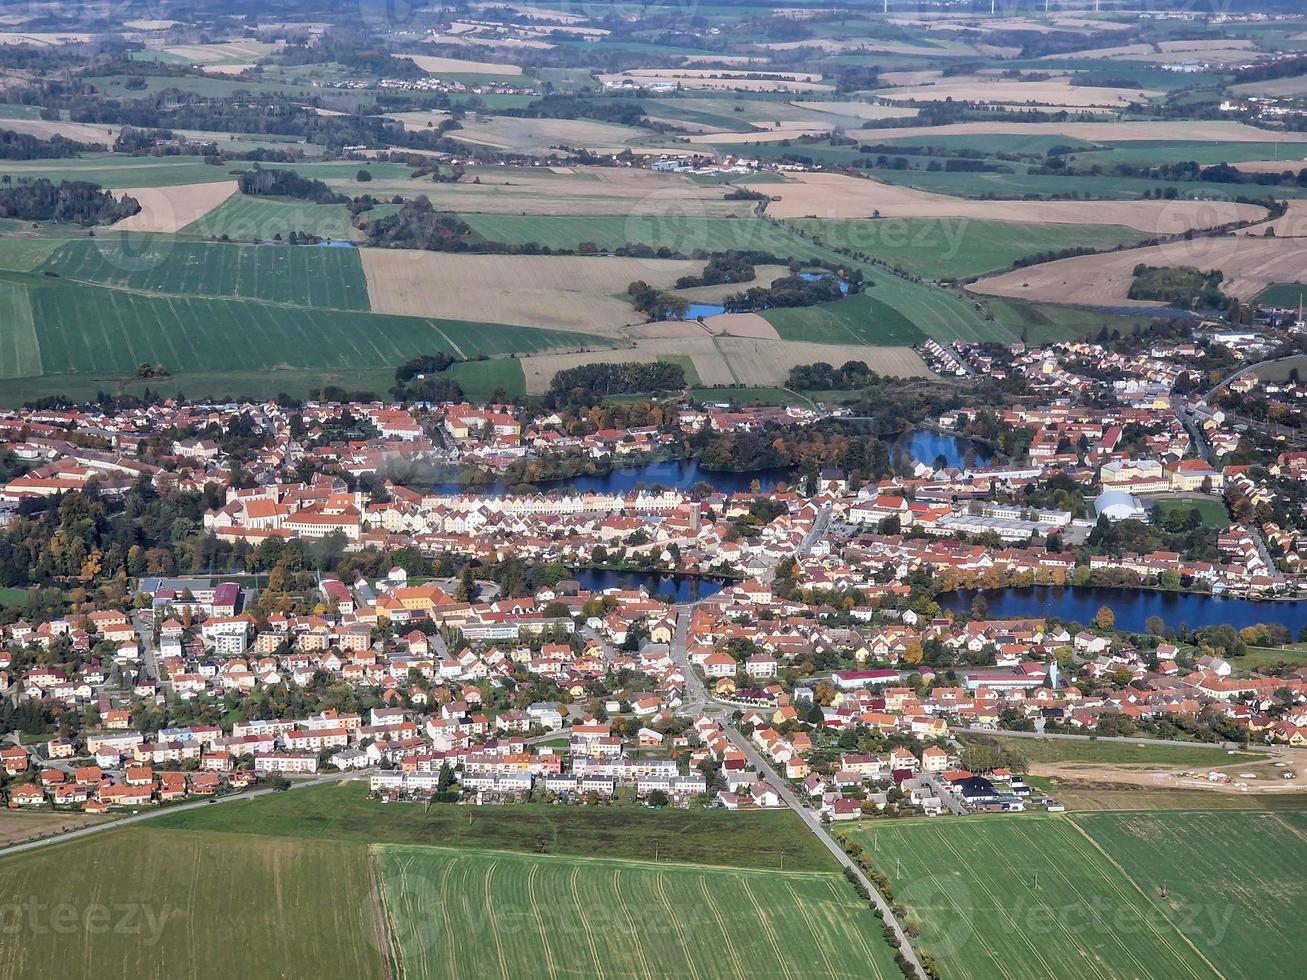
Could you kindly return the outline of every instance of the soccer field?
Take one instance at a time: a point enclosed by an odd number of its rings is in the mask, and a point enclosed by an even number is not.
[[[383,887],[391,945],[404,977],[460,979],[533,977],[692,978],[889,978],[901,976],[870,908],[838,873],[747,871],[699,866],[385,845],[373,848]]]
[[[1046,980],[1050,978],[1176,980],[1218,977],[1216,971],[1152,900],[1070,820],[1057,815],[1026,814],[1014,817],[981,817],[876,823],[855,835],[871,857],[873,867],[887,875],[894,886],[894,899],[908,908],[908,918],[921,928],[921,947],[936,956],[944,976],[958,980]]]

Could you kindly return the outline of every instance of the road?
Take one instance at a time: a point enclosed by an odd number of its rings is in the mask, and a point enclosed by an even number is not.
[[[143,675],[145,679],[158,681],[159,677],[157,658],[157,651],[153,641],[153,626],[152,619],[138,611],[131,615],[131,621],[137,633],[142,651]]]
[[[677,627],[671,647],[671,656],[685,678],[685,701],[682,707],[684,711],[692,713],[708,709],[710,700],[705,687],[697,672],[688,660],[688,639],[690,622],[693,614],[694,603],[676,605]]]
[[[852,872],[871,897],[872,901],[882,913],[884,923],[892,928],[899,941],[902,954],[912,966],[919,980],[926,980],[926,974],[909,939],[888,903],[858,866],[843,850],[815,814],[802,803],[786,782],[772,768],[770,764],[742,734],[729,724],[723,727],[730,741],[744,753],[751,766],[775,789],[788,807],[798,814],[810,831],[815,834],[842,866]]]
[[[223,805],[250,800],[277,792],[276,788],[265,788],[149,810],[42,839],[11,845],[0,850],[0,859],[104,832],[170,815],[213,805]],[[307,781],[291,783],[289,792],[309,787],[366,777],[370,774],[370,770],[355,770],[315,778]]]

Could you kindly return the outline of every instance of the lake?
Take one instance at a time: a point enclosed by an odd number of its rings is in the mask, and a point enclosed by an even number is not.
[[[1107,606],[1114,611],[1116,629],[1145,633],[1147,619],[1159,615],[1168,628],[1178,629],[1228,624],[1238,628],[1263,623],[1284,625],[1296,635],[1307,622],[1307,602],[1271,602],[1225,597],[1124,588],[1036,586],[986,591],[987,615],[994,619],[1051,617],[1083,624],[1091,622],[1100,607]],[[975,593],[972,589],[940,595],[937,599],[943,609],[969,612]]]
[[[602,569],[573,569],[570,577],[578,581],[584,590],[597,591],[614,588],[633,589],[643,587],[652,595],[672,595],[678,603],[692,601],[709,597],[721,591],[725,584],[724,580],[681,575],[668,575],[655,572],[627,572]]]
[[[896,440],[893,451],[901,449],[917,460],[932,467],[938,457],[944,456],[948,467],[961,468],[966,466],[967,451],[971,450],[975,465],[986,466],[993,460],[993,453],[987,446],[965,437],[923,429],[915,429]]]
[[[627,493],[642,485],[658,485],[686,491],[701,482],[710,483],[716,490],[731,494],[749,492],[753,480],[757,480],[764,491],[773,489],[777,484],[795,480],[795,470],[785,468],[747,472],[712,472],[701,468],[697,459],[681,459],[658,462],[635,467],[615,469],[605,474],[586,475],[563,480],[541,482],[532,485],[537,491],[572,490],[579,492]],[[505,496],[512,487],[505,483],[470,485],[445,483],[432,486],[432,492],[443,495],[476,494],[486,496]]]

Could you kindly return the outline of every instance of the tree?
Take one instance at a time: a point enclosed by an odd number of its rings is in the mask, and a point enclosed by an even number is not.
[[[1146,630],[1150,635],[1159,636],[1163,635],[1165,628],[1165,623],[1161,616],[1154,615],[1147,618],[1145,625]]]
[[[670,802],[668,795],[663,791],[659,789],[655,789],[645,796],[647,805],[657,808],[666,807]]]
[[[1092,625],[1101,630],[1112,630],[1115,624],[1115,615],[1112,609],[1107,606],[1102,606],[1095,615]]]

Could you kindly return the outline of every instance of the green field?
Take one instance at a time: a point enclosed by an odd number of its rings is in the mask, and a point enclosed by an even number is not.
[[[301,789],[265,797],[249,804],[215,806],[164,817],[154,826],[324,840],[431,845],[651,861],[674,855],[681,862],[722,867],[780,869],[782,862],[786,871],[835,871],[833,858],[793,813],[786,811],[735,813],[718,810],[650,810],[628,807],[567,807],[538,804],[475,807],[440,805],[425,813],[420,805],[385,805],[367,799],[367,785],[362,781]]]
[[[343,204],[317,204],[273,198],[253,197],[237,193],[200,218],[183,228],[181,234],[217,238],[224,236],[237,241],[272,241],[278,236],[285,240],[292,231],[337,241],[355,241],[364,239],[363,233],[354,227],[349,209]],[[367,213],[369,217],[380,216],[388,206],[381,206]]]
[[[611,250],[627,244],[642,243],[654,248],[668,248],[683,255],[697,251],[760,250],[784,257],[811,258],[816,252],[812,247],[780,230],[770,222],[754,217],[708,217],[684,214],[612,216],[565,216],[464,213],[459,215],[482,239],[516,245],[534,243],[552,248],[573,249],[583,242],[593,243],[599,250]]]
[[[326,247],[275,245],[242,245],[178,241],[164,236],[151,236],[142,242],[133,239],[111,238],[67,242],[36,271],[75,280],[112,286],[127,290],[184,297],[231,297],[330,309],[364,311],[371,309],[359,251],[351,247]]]
[[[4,894],[4,956],[0,958],[1,980],[122,977],[154,978],[315,977],[319,978],[382,978],[380,948],[370,894],[365,845],[126,828],[0,861],[0,894]]]
[[[874,289],[829,303],[807,307],[779,308],[765,311],[762,316],[774,326],[782,339],[832,344],[866,344],[886,346],[910,346],[924,340],[926,336],[905,314],[881,301]]]
[[[1244,656],[1229,659],[1233,667],[1246,670],[1257,671],[1283,663],[1297,665],[1307,663],[1307,646],[1295,645],[1285,648],[1247,647]]]
[[[84,155],[80,158],[24,161],[0,161],[0,176],[37,178],[46,177],[55,182],[62,180],[81,180],[94,182],[110,188],[158,187],[231,180],[233,170],[246,169],[248,165],[234,163],[218,166],[205,164],[201,157],[132,157],[106,153]]]
[[[1074,246],[1105,250],[1142,241],[1145,235],[1126,227],[1105,225],[1073,225],[955,219],[799,219],[790,223],[832,246],[863,252],[925,278],[939,280],[960,279],[1005,269],[1024,257]]]
[[[890,877],[896,902],[901,902],[921,931],[920,945],[937,957],[943,976],[960,980],[1045,980],[1050,977],[1155,980],[1219,976],[1138,887],[1070,820],[1058,815],[1024,814],[1019,816],[879,822],[856,834],[876,868]],[[1260,929],[1259,921],[1241,923],[1242,928]],[[1159,866],[1157,855],[1139,859]],[[1228,868],[1222,877],[1238,879]]]
[[[1261,759],[1261,755],[1254,753],[1236,753],[1232,755],[1214,746],[1178,744],[1165,746],[1124,741],[1108,741],[1096,739],[1036,738],[1007,737],[997,735],[978,737],[978,741],[997,741],[1003,749],[1019,752],[1029,763],[1074,762],[1104,764],[1211,767]],[[964,741],[972,737],[963,735]]]
[[[26,380],[0,388],[0,402],[15,404],[42,394],[115,388],[133,377],[140,362],[161,365],[174,377],[153,382],[154,389],[177,390],[186,374],[202,375],[205,389],[229,394],[266,395],[292,390],[282,372],[300,385],[329,373],[344,372],[351,391],[358,386],[348,377],[356,372],[394,368],[416,354],[443,351],[465,358],[597,346],[598,338],[563,331],[283,305],[257,301],[196,296],[160,296],[17,273],[0,273],[0,358],[0,378]]]
[[[1154,519],[1159,522],[1164,521],[1176,514],[1185,515],[1192,511],[1197,511],[1203,526],[1208,528],[1223,529],[1230,527],[1230,517],[1222,500],[1218,498],[1194,498],[1192,499],[1164,499],[1156,501],[1154,508]]]
[[[995,320],[1024,342],[1032,344],[1042,344],[1082,338],[1096,334],[1105,327],[1109,332],[1131,333],[1148,325],[1151,317],[1125,315],[1071,306],[1063,306],[987,296],[982,297],[984,304],[993,313]]]
[[[1266,307],[1273,307],[1289,309],[1296,309],[1307,296],[1307,284],[1299,283],[1274,283],[1261,292],[1256,299],[1257,304]]]
[[[1074,821],[1138,884],[1154,907],[1226,977],[1254,979],[1297,975],[1307,955],[1307,935],[1302,928],[1301,911],[1307,899],[1307,812],[1274,812],[1220,812],[1081,814]],[[1266,914],[1276,906],[1285,910],[1284,915]]]
[[[468,399],[475,402],[488,402],[496,390],[502,388],[509,398],[525,394],[525,380],[520,361],[515,358],[498,358],[498,359],[458,362],[444,372],[457,381]]]
[[[40,266],[58,249],[68,243],[68,238],[44,238],[6,236],[0,238],[0,270],[24,272],[32,271]]]
[[[395,956],[404,977],[613,977],[865,977],[888,978],[901,976],[870,909],[840,874],[735,870],[681,864],[555,857],[423,847],[381,846],[375,850]]]
[[[799,393],[783,388],[759,387],[697,387],[691,390],[692,397],[701,402],[712,403],[736,403],[747,406],[756,404],[782,406],[792,405],[807,406],[812,405],[812,400]]]

